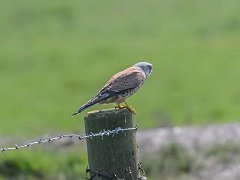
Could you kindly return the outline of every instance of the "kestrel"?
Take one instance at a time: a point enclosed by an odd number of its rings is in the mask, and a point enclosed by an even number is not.
[[[95,96],[83,105],[77,110],[78,111],[74,113],[69,117],[72,117],[80,113],[84,110],[96,104],[101,104],[116,103],[119,109],[126,108],[135,113],[135,110],[126,103],[126,98],[133,95],[143,84],[144,82],[151,73],[152,71],[152,64],[151,64],[147,62],[140,62],[114,75],[107,83],[97,94],[96,96]],[[125,105],[126,106],[123,106],[119,105],[124,101]]]

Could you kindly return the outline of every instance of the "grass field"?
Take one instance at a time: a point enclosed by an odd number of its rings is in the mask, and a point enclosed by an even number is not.
[[[240,85],[239,81],[240,73],[240,30],[239,1],[235,0],[223,1],[225,0],[199,1],[187,0],[183,2],[175,0],[165,1],[105,1],[83,1],[65,0],[49,1],[45,0],[39,1],[16,0],[8,1],[0,0],[0,7],[0,84],[0,117],[1,121],[0,134],[13,136],[17,135],[24,138],[33,137],[48,133],[83,132],[83,118],[87,111],[73,119],[69,119],[69,115],[98,91],[113,74],[141,60],[146,60],[152,63],[155,71],[137,94],[129,99],[129,104],[133,105],[137,112],[136,120],[141,129],[156,127],[167,121],[174,125],[198,124],[232,122],[239,120],[240,112]],[[96,106],[89,110],[112,107],[116,105]]]
[[[69,131],[82,129],[82,120],[85,113],[74,119],[68,119],[69,114],[95,94],[109,78],[113,74],[141,60],[147,60],[154,65],[154,72],[139,93],[129,99],[129,103],[135,107],[137,112],[137,122],[141,128],[148,128],[158,126],[161,119],[169,119],[173,125],[182,125],[190,122],[194,124],[222,122],[237,120],[240,114],[240,95],[239,90],[240,62],[239,58],[240,54],[240,18],[238,14],[239,1],[230,0],[226,5],[224,1],[205,1],[197,2],[189,0],[184,2],[172,1],[131,2],[125,1],[112,2],[106,1],[61,1],[43,1],[1,1],[0,12],[0,37],[1,43],[0,80],[1,84],[0,93],[1,104],[0,115],[3,122],[0,129],[2,134],[36,134],[54,131]],[[96,106],[91,109],[106,108],[103,106]]]

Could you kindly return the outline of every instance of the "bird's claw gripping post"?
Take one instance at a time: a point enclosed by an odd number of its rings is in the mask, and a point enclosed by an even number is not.
[[[124,106],[119,105],[115,108],[122,109],[124,109],[125,108],[129,110],[131,112],[135,114],[136,114],[136,113],[135,109],[131,106],[126,105]]]

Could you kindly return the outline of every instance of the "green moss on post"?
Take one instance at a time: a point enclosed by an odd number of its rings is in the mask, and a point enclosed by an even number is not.
[[[108,175],[115,174],[119,178],[123,178],[127,180],[132,178],[124,171],[130,167],[133,179],[138,179],[137,161],[136,146],[136,140],[135,131],[129,131],[112,136],[96,137],[87,139],[87,145],[89,168],[96,172],[101,171]],[[133,113],[126,109],[109,109],[111,110],[96,111],[90,112],[85,118],[85,130],[88,135],[91,132],[96,133],[102,130],[111,130],[115,129],[119,127],[124,128],[130,128],[135,127],[133,120]],[[107,178],[97,177],[93,179],[105,179]]]

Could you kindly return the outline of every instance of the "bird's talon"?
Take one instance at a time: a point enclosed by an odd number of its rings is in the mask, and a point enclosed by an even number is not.
[[[122,109],[126,107],[124,106],[119,105],[114,108],[116,109]]]
[[[124,106],[118,105],[120,106],[115,107],[115,109],[118,108],[118,109],[122,109],[126,108],[127,109],[131,112],[135,114],[136,114],[136,113],[135,109],[131,106]]]
[[[135,109],[131,106],[127,106],[126,108],[131,112],[135,114],[136,114],[136,113]]]

